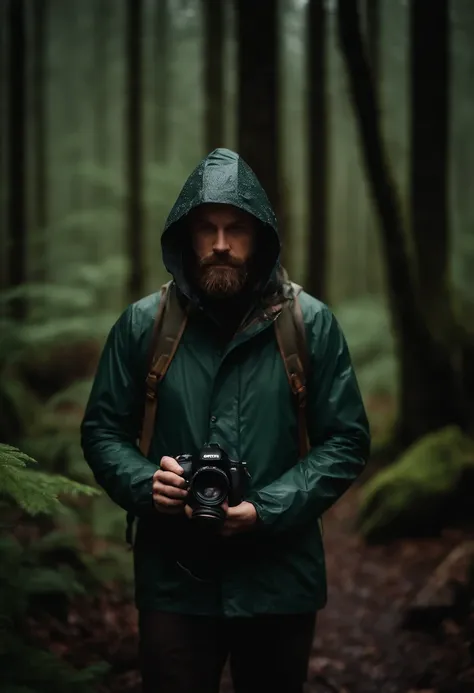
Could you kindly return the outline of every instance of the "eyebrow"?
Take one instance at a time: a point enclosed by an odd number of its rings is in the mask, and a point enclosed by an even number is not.
[[[246,220],[242,217],[238,216],[226,222],[224,226],[231,226],[237,224],[243,224]],[[202,216],[198,216],[194,218],[196,223],[205,223],[216,227],[216,223],[210,219]]]

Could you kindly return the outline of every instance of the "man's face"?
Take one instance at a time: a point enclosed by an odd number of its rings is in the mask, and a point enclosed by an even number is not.
[[[220,204],[204,204],[191,211],[189,221],[193,247],[198,260],[197,273],[198,283],[204,292],[211,296],[218,297],[232,296],[238,293],[247,281],[248,273],[248,262],[254,252],[256,219],[244,211],[230,205]]]

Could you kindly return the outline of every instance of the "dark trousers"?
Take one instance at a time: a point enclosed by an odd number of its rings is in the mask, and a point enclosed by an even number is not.
[[[315,614],[275,615],[265,615],[248,618],[224,619],[159,612],[142,613],[139,620],[140,630],[140,662],[144,693],[218,693],[222,671],[228,656],[235,693],[302,693],[307,671],[315,624]]]

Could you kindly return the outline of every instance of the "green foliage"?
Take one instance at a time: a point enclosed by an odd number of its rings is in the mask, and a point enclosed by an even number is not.
[[[35,515],[40,513],[53,514],[59,505],[59,496],[66,494],[71,495],[81,494],[91,496],[99,494],[99,490],[76,482],[59,475],[53,475],[33,470],[28,465],[35,464],[35,460],[11,445],[0,444],[0,494],[12,500],[30,515]]]
[[[385,387],[392,392],[395,384],[393,378],[393,364],[389,363],[389,359],[394,360],[395,348],[395,342],[391,327],[390,318],[385,302],[381,297],[367,296],[342,303],[335,307],[334,311],[347,339],[354,365],[362,382],[366,379],[368,384],[373,384],[379,383],[379,387]],[[373,366],[377,370],[382,370],[385,374],[374,378],[370,371]]]
[[[343,303],[335,307],[334,311],[345,334],[370,422],[372,434],[372,451],[383,449],[393,438],[399,398],[399,382],[398,363],[395,351],[395,341],[392,333],[388,310],[382,298],[373,296],[368,296]]]
[[[77,539],[60,532],[52,532],[27,543],[22,543],[13,536],[6,536],[0,539],[0,669],[2,673],[2,691],[44,693],[70,691],[81,693],[91,693],[98,677],[106,672],[108,665],[100,663],[79,671],[50,653],[38,648],[26,636],[25,624],[31,600],[45,595],[54,596],[55,604],[86,592],[86,586],[93,584],[95,577],[77,550]],[[30,468],[36,462],[28,455],[13,446],[0,444],[0,494],[30,515],[56,513],[62,495],[98,495],[99,491],[57,475],[49,475]]]
[[[44,651],[26,643],[18,636],[0,632],[0,665],[2,672],[2,693],[65,693],[93,693],[95,684],[107,671],[109,667],[106,663],[102,662],[89,666],[79,671],[49,652]]]
[[[79,448],[78,433],[80,417],[85,405],[102,344],[117,314],[98,310],[98,295],[114,274],[120,275],[119,263],[110,258],[99,268],[77,265],[75,272],[73,267],[69,276],[70,286],[48,285],[43,287],[28,285],[0,294],[0,303],[6,309],[11,301],[20,295],[28,299],[28,316],[26,321],[20,324],[13,320],[3,319],[0,332],[0,437],[34,455],[51,470],[60,462],[61,470],[68,471],[68,462],[82,457]]]
[[[0,616],[3,624],[17,625],[26,613],[30,599],[40,595],[53,594],[57,597],[72,597],[77,594],[84,594],[85,588],[78,578],[72,566],[66,563],[52,567],[45,564],[58,548],[62,548],[63,556],[68,554],[64,550],[74,544],[69,537],[66,542],[62,537],[62,542],[55,547],[49,547],[41,537],[28,545],[23,545],[11,535],[0,539],[0,583],[1,587],[0,602]]]
[[[430,434],[413,444],[400,458],[397,462],[377,474],[362,488],[358,518],[358,526],[365,538],[371,541],[382,541],[389,538],[401,536],[410,536],[421,531],[436,531],[444,522],[449,520],[447,509],[452,502],[456,503],[456,496],[472,477],[474,470],[474,441],[463,434],[459,428],[452,426]]]
[[[88,319],[93,328],[99,325],[98,318],[114,319],[116,312],[104,313],[103,302],[104,294],[114,293],[120,300],[116,302],[115,309],[122,304],[120,298],[128,270],[128,263],[125,256],[115,254],[104,257],[100,262],[88,262],[76,256],[61,263],[61,270],[57,270],[58,277],[53,282],[37,284],[29,282],[18,287],[0,291],[0,307],[3,315],[7,315],[9,305],[19,298],[24,299],[28,307],[26,326],[36,325],[45,328],[45,322],[54,324],[57,320],[65,320],[66,326],[70,320],[72,325],[78,317]],[[15,333],[18,328],[23,332],[23,325],[4,319],[6,325]],[[2,330],[2,342],[5,337]]]

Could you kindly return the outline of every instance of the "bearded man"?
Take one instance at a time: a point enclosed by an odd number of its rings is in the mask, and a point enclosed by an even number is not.
[[[158,385],[158,406],[151,428],[149,448],[145,456],[136,442],[140,438],[155,317],[163,294],[155,293],[128,306],[111,330],[102,355],[82,425],[83,453],[97,480],[115,502],[139,520],[134,545],[136,603],[139,615],[140,659],[144,693],[217,693],[227,656],[236,693],[301,693],[306,677],[317,612],[326,605],[327,595],[321,517],[359,476],[368,458],[370,442],[368,422],[344,335],[330,308],[303,291],[298,296],[308,357],[305,414],[309,449],[302,455],[298,445],[298,414],[273,326],[286,302],[295,299],[280,263],[280,243],[275,215],[264,191],[250,167],[234,152],[219,148],[207,156],[191,174],[170,213],[162,235],[162,258],[173,279],[170,290],[187,320],[165,375]],[[223,520],[212,540],[198,529],[182,454],[197,458],[205,445],[216,445],[231,459],[246,465],[248,482],[239,503],[225,501],[218,507]]]

